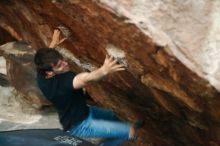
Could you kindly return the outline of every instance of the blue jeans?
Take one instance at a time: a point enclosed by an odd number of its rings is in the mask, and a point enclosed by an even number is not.
[[[74,135],[83,138],[105,138],[109,139],[109,140],[101,144],[101,146],[117,146],[121,144],[129,139],[129,134],[131,126],[131,124],[120,121],[112,111],[92,106],[90,108],[90,112],[88,118],[83,121],[78,125],[74,127],[69,131],[71,135]]]

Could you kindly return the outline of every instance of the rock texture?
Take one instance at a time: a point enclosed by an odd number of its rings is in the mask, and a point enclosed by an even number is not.
[[[3,86],[9,86],[10,84],[8,80],[6,75],[0,73],[0,85]]]
[[[28,44],[21,42],[19,43],[15,42],[11,42],[5,44],[0,47],[0,55],[4,56],[7,62],[6,63],[7,71],[7,78],[5,78],[4,79],[2,75],[2,79],[0,80],[1,84],[6,86],[7,84],[7,79],[8,77],[8,79],[13,87],[21,93],[26,100],[27,101],[31,104],[37,108],[39,108],[43,105],[50,105],[50,103],[46,100],[41,92],[37,86],[36,77],[36,73],[33,60],[35,50],[31,48]]]
[[[186,12],[198,13],[200,17],[204,15],[209,13],[216,2],[200,1],[200,5],[205,7],[204,12],[201,6],[198,11],[193,2],[187,1],[184,3],[168,0],[163,2],[158,0],[153,2],[147,0],[127,1],[123,0],[121,1],[93,0],[54,0],[50,1],[46,0],[36,1],[25,0],[21,1],[3,0],[0,3],[0,27],[16,40],[24,41],[32,45],[34,49],[47,46],[49,44],[52,34],[53,28],[59,28],[68,39],[58,48],[71,62],[72,68],[75,72],[79,72],[87,70],[91,71],[101,65],[107,53],[117,58],[120,63],[124,63],[127,67],[126,71],[116,73],[106,78],[100,82],[87,88],[87,90],[95,102],[101,105],[112,109],[117,112],[120,117],[126,120],[134,121],[140,118],[144,119],[146,124],[140,132],[140,139],[133,145],[144,146],[215,146],[220,145],[220,103],[219,92],[200,74],[197,68],[189,69],[190,65],[186,63],[184,59],[181,59],[181,53],[175,53],[175,49],[184,54],[190,53],[191,45],[195,47],[191,52],[198,54],[199,43],[201,43],[200,38],[194,40],[190,39],[198,35],[200,31],[208,25],[202,26],[208,18],[201,20],[201,26],[197,29],[195,34],[189,34],[189,38],[178,45],[174,45],[173,41],[176,37],[177,41],[183,39],[181,33],[188,37],[187,31],[196,30],[187,25],[183,25],[181,21],[174,23],[179,18],[173,19],[168,23],[164,19],[165,14],[167,19],[175,17],[175,13],[180,11],[177,6],[184,9],[182,11],[187,24],[194,23],[188,16]],[[15,70],[9,74],[16,84],[26,79],[24,75],[17,82],[15,76],[18,75]],[[142,18],[145,16],[150,19],[140,19],[139,23],[134,23],[134,16]],[[160,8],[164,10],[155,17],[152,12]],[[151,13],[140,15],[142,11],[152,7]],[[176,28],[182,27],[173,32],[168,26],[172,26]],[[24,72],[33,73],[33,72],[22,68],[20,75]],[[167,30],[165,37],[161,30]],[[190,56],[196,60],[195,55]],[[154,10],[151,4],[155,4]],[[152,21],[152,25],[147,24]],[[185,54],[185,58],[190,57]],[[165,29],[161,26],[167,26]],[[169,38],[169,35],[174,36]]]
[[[12,37],[10,33],[9,33],[4,29],[2,29],[6,26],[2,27],[0,27],[0,35],[1,33],[0,40],[0,45],[2,45],[6,42],[14,41],[17,40],[13,37]]]
[[[207,79],[209,82],[219,90],[220,90],[219,69],[219,65],[218,65],[220,61],[219,57],[219,27],[220,21],[219,8],[220,2],[215,0],[214,1],[202,0],[198,1],[194,0],[189,0],[183,1],[179,0],[157,0],[153,1],[149,0],[135,0],[137,1],[129,0],[118,0],[114,1],[108,0],[98,0],[103,6],[108,8],[115,12],[117,15],[122,16],[129,18],[128,23],[134,24],[144,33],[151,37],[156,43],[164,46],[167,45],[170,47],[166,49],[169,53],[174,55],[189,68],[195,72],[200,76]]]

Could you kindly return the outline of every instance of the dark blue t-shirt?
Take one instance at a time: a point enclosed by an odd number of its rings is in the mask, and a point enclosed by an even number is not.
[[[52,78],[46,79],[44,74],[40,73],[37,74],[37,78],[38,84],[41,90],[47,99],[51,102],[52,102],[55,107],[58,111],[60,123],[62,124],[63,128],[65,131],[72,127],[73,125],[77,125],[78,124],[88,117],[89,111],[89,109],[86,103],[86,97],[84,94],[82,89],[77,90],[73,89],[73,85],[72,82],[75,75],[73,72],[67,72],[65,73],[56,75]]]

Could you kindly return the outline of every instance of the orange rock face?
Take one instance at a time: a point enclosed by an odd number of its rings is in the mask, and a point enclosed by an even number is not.
[[[215,146],[220,145],[220,102],[219,93],[203,79],[199,77],[192,71],[187,68],[178,60],[175,57],[168,55],[163,47],[157,45],[147,36],[142,33],[135,25],[131,24],[125,23],[126,19],[118,16],[106,9],[101,7],[94,2],[89,0],[77,0],[73,1],[69,0],[61,1],[57,0],[51,1],[42,0],[38,1],[25,0],[21,1],[0,1],[0,25],[2,29],[15,39],[25,41],[32,45],[34,49],[47,46],[51,39],[53,29],[59,27],[65,37],[69,38],[59,47],[69,50],[71,53],[64,53],[67,57],[72,55],[74,58],[69,57],[74,71],[79,72],[85,70],[90,70],[101,65],[107,53],[119,59],[119,62],[124,63],[127,67],[126,71],[115,73],[96,84],[89,86],[87,90],[97,104],[113,109],[121,118],[131,121],[135,121],[140,118],[144,119],[146,124],[140,132],[140,139],[133,145],[144,146]],[[14,69],[18,65],[11,66],[14,70],[10,72],[11,80],[21,88],[16,88],[23,93],[25,87],[19,83],[22,81],[34,79],[24,76],[18,80],[17,74],[32,73],[26,69],[22,68],[18,70]],[[11,70],[9,65],[8,70]],[[5,53],[0,54],[5,55]]]

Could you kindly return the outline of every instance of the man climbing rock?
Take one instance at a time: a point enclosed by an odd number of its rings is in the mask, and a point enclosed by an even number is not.
[[[106,146],[110,145],[115,146],[122,144],[124,141],[134,139],[136,138],[136,130],[139,125],[131,124],[127,122],[123,122],[117,118],[113,112],[105,109],[92,106],[88,106],[86,103],[86,97],[83,92],[82,88],[91,83],[96,82],[100,80],[104,77],[112,73],[125,70],[125,66],[117,63],[117,61],[112,57],[106,56],[103,65],[98,69],[91,72],[85,72],[77,74],[71,71],[69,64],[63,57],[59,52],[53,49],[56,45],[61,43],[65,39],[59,40],[59,36],[60,32],[55,29],[52,41],[48,48],[44,48],[38,49],[34,59],[36,65],[37,71],[37,78],[38,84],[41,90],[45,96],[49,101],[53,103],[58,112],[59,116],[60,123],[62,124],[64,130],[69,132],[71,134],[83,138],[106,138],[111,140],[103,143],[100,145]]]

